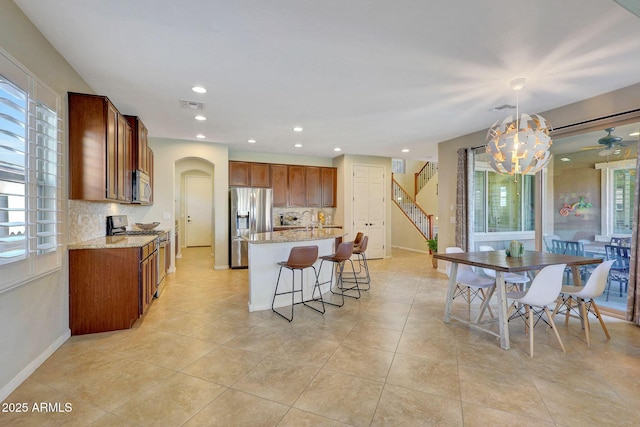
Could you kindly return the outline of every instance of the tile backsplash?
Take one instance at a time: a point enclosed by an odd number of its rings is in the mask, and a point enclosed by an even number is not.
[[[135,207],[130,205],[123,205],[115,203],[99,203],[76,200],[69,200],[68,210],[69,214],[69,239],[68,243],[75,243],[104,236],[106,233],[106,217],[110,215],[127,215],[129,224],[135,223]]]
[[[318,212],[323,212],[325,217],[325,224],[328,225],[335,224],[335,208],[293,208],[277,207],[273,209],[273,223],[275,226],[282,225],[309,225],[311,221],[318,221]],[[281,223],[281,214],[283,223]]]

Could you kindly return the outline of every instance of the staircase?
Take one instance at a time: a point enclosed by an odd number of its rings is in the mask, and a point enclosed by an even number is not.
[[[433,162],[427,162],[420,171],[414,174],[414,199],[420,191],[438,171],[438,167],[437,163]]]
[[[415,227],[423,236],[425,240],[433,238],[433,215],[428,215],[420,206],[416,204],[415,199],[406,192],[396,180],[392,177],[392,199],[394,202],[402,211]]]

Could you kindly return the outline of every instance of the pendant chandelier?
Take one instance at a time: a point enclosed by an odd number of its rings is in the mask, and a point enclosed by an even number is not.
[[[549,136],[550,126],[542,116],[535,114],[520,114],[517,100],[515,118],[511,115],[500,121],[495,122],[489,130],[486,138],[487,144],[486,149],[491,167],[497,172],[502,174],[506,173],[511,175],[520,174],[535,173],[544,167],[551,157],[550,148],[553,142]],[[517,94],[524,86],[525,78],[519,78],[511,81],[511,87]]]

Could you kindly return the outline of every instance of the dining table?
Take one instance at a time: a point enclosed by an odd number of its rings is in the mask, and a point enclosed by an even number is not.
[[[549,265],[560,264],[565,264],[571,269],[575,286],[581,286],[580,275],[580,266],[602,263],[602,258],[586,257],[527,250],[519,257],[508,257],[504,249],[495,251],[485,251],[454,253],[436,253],[433,258],[450,263],[449,281],[445,309],[444,322],[449,323],[452,318],[465,323],[500,338],[500,346],[507,351],[510,347],[508,321],[507,312],[508,306],[504,273],[526,273],[533,277],[534,273]],[[496,291],[498,303],[498,313],[499,333],[483,327],[486,322],[479,322],[486,307],[489,301],[484,302],[481,307],[481,311],[474,321],[459,318],[452,315],[453,299],[456,286],[456,278],[459,264],[464,264],[480,268],[496,270]]]

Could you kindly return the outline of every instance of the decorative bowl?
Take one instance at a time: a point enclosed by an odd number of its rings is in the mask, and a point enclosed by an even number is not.
[[[151,223],[135,223],[135,226],[143,230],[150,230],[155,228],[161,223],[159,222],[155,222]]]

